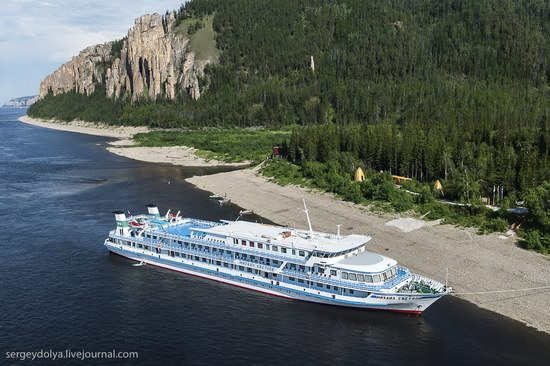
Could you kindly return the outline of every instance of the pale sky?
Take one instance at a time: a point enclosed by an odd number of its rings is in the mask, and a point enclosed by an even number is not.
[[[122,38],[133,24],[134,19],[144,14],[157,12],[162,14],[167,10],[178,9],[185,0],[69,0],[1,0],[0,5],[0,106],[11,98],[38,94],[40,81],[87,46]]]

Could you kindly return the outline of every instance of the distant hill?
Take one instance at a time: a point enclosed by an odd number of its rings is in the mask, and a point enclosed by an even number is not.
[[[16,98],[12,99],[4,104],[2,107],[9,108],[25,108],[30,106],[35,102],[38,100],[38,95],[33,95],[35,96],[28,96]]]

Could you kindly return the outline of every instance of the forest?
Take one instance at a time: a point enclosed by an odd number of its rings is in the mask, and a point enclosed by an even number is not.
[[[89,98],[72,92],[57,96],[49,95],[28,109],[31,116],[71,120],[75,118],[121,124],[169,128],[240,127],[294,128],[288,143],[289,159],[303,169],[306,163],[329,164],[335,153],[346,153],[364,168],[412,177],[427,184],[442,179],[449,198],[466,202],[492,197],[494,186],[501,186],[508,202],[525,201],[537,192],[542,211],[550,209],[550,200],[544,191],[550,175],[550,3],[538,0],[515,1],[509,0],[412,0],[408,1],[364,0],[278,0],[192,0],[176,11],[178,21],[212,15],[217,47],[221,52],[219,63],[207,66],[201,85],[208,89],[196,102],[182,94],[174,101],[163,100],[155,102],[107,99],[101,85]],[[550,249],[550,223],[542,224],[537,240]]]

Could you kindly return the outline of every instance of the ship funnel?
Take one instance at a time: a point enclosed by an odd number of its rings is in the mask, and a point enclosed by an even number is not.
[[[125,236],[129,236],[130,234],[129,221],[126,216],[125,212],[121,211],[114,211],[117,227],[116,231],[118,235]]]
[[[149,204],[147,205],[148,213],[149,215],[153,215],[156,218],[160,218],[160,215],[159,210],[157,206],[153,204]]]

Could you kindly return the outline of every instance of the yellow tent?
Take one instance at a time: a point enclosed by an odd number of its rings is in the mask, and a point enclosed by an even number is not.
[[[355,173],[354,177],[354,181],[361,182],[359,181],[364,181],[365,177],[363,170],[362,171],[361,167],[358,167]]]
[[[442,188],[442,185],[439,180],[436,180],[435,184],[434,185],[434,189],[437,190],[442,190],[443,186]]]

